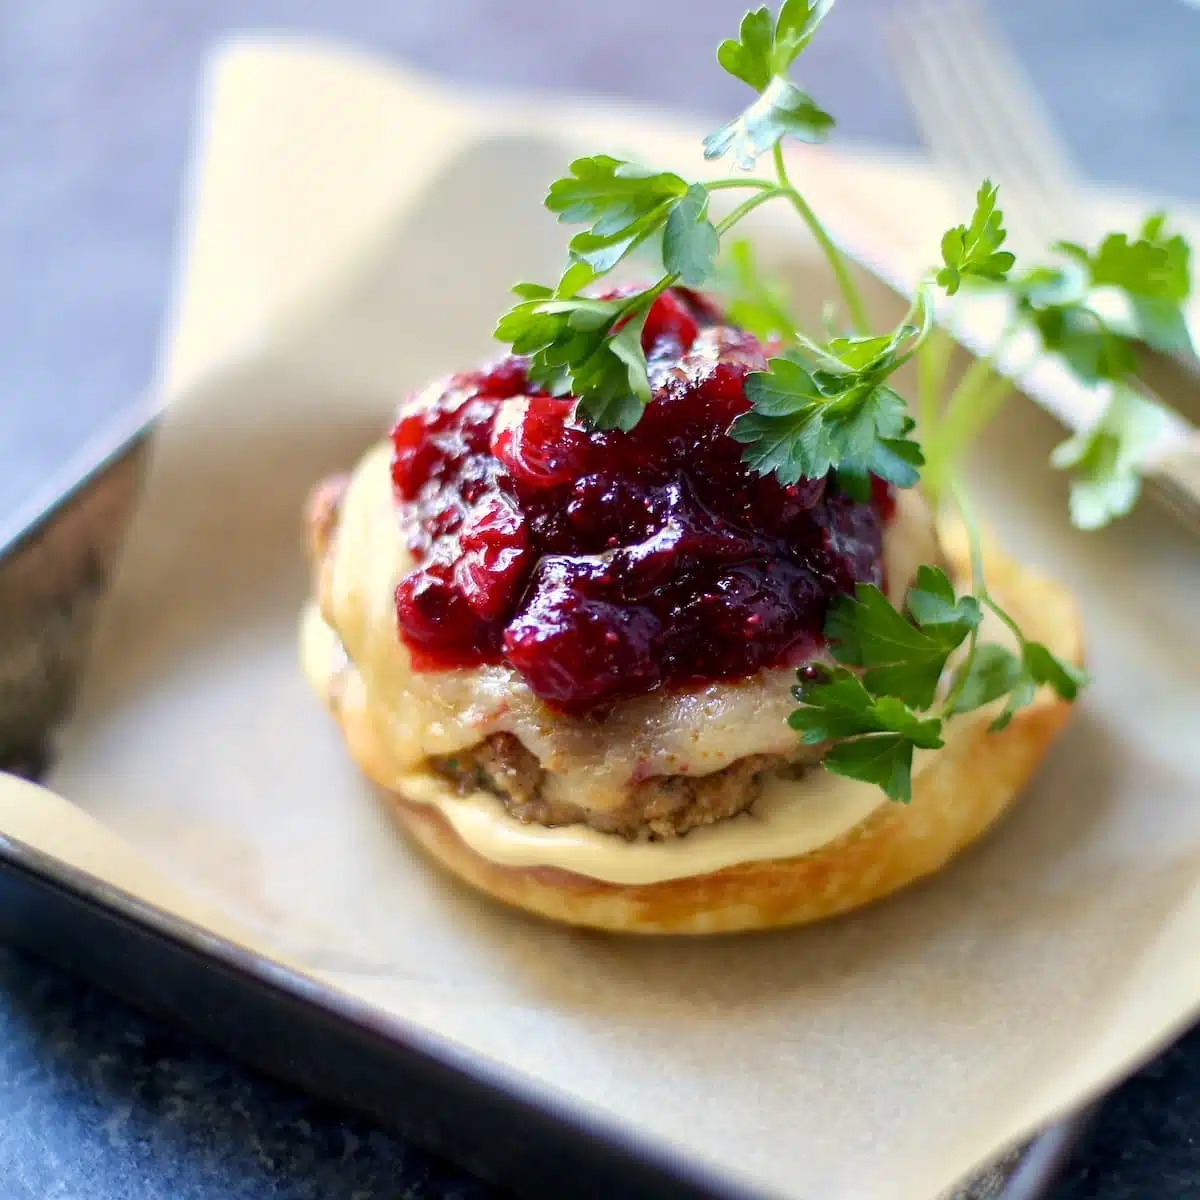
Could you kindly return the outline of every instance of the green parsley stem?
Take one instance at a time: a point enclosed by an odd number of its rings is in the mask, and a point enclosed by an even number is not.
[[[924,283],[919,286],[912,302],[901,323],[901,327],[909,327],[910,321],[919,316],[921,324],[915,328],[915,333],[906,351],[895,360],[893,370],[898,369],[916,356],[934,328],[934,309],[928,286]]]
[[[935,327],[926,342],[920,346],[917,356],[918,390],[917,400],[920,431],[923,438],[932,438],[937,423],[938,409],[950,357],[954,344],[952,337],[942,327]]]
[[[956,403],[952,395],[951,404],[938,432],[939,441],[952,455],[957,447],[968,445],[994,415],[1013,390],[1013,385],[1005,376],[995,373],[983,380],[974,390],[973,403],[969,405]]]
[[[927,455],[927,485],[935,496],[942,489],[959,453],[972,441],[996,413],[1013,390],[1012,382],[996,370],[996,365],[1019,329],[1015,321],[1005,328],[992,353],[974,358],[953,390],[940,414],[935,415],[925,435]]]
[[[721,236],[756,208],[762,205],[781,193],[772,184],[766,188],[759,190],[753,195],[742,202],[732,210],[715,226],[717,234]]]
[[[773,155],[781,190],[807,225],[824,254],[834,274],[848,309],[851,320],[859,336],[868,336],[871,331],[865,308],[842,255],[807,202],[792,184],[788,176],[781,144],[776,142]]]
[[[670,287],[678,280],[678,276],[667,272],[655,283],[649,287],[631,296],[622,307],[613,322],[614,326],[631,316],[649,307],[659,295]]]
[[[1004,329],[996,345],[990,353],[973,359],[951,394],[947,404],[945,423],[951,423],[956,409],[970,410],[974,399],[980,391],[988,390],[995,378],[1003,379],[996,370],[996,365],[1007,349],[1019,330],[1019,321],[1011,320]],[[983,422],[973,427],[967,424],[966,431],[977,432]]]
[[[954,681],[940,709],[939,717],[946,718],[952,715],[955,706],[965,687],[976,653],[979,630],[977,624],[970,632],[968,640],[967,651],[962,662],[955,675]]]
[[[798,329],[793,331],[792,338],[798,346],[813,356],[827,369],[836,374],[842,375],[850,373],[845,363],[802,333]]]
[[[1021,647],[1025,646],[1027,640],[1019,625],[990,595],[985,593],[980,598],[1009,629],[1013,633]]]
[[[978,599],[983,602],[987,595],[987,590],[983,567],[982,547],[977,518],[961,484],[951,480],[948,485],[948,490],[961,516],[968,539],[973,589]]]
[[[777,190],[778,186],[776,182],[772,180],[753,178],[727,178],[703,183],[706,190],[710,192],[719,190],[738,189]]]
[[[984,574],[981,541],[976,517],[961,485],[949,480],[948,489],[959,512],[968,538],[973,591],[979,603],[990,603]],[[965,686],[976,653],[979,629],[978,624],[970,631],[967,652],[956,674],[954,682],[942,706],[941,714],[948,716],[957,702]]]

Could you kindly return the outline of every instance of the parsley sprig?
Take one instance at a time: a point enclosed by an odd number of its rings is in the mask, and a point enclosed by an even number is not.
[[[679,175],[602,154],[579,158],[570,164],[569,174],[551,184],[544,203],[564,223],[583,226],[568,242],[568,262],[556,286],[518,285],[518,303],[498,323],[495,337],[531,358],[531,378],[554,393],[575,395],[579,419],[593,428],[632,428],[650,398],[649,370],[636,336],[655,297],[674,284],[701,287],[716,274],[722,236],[761,205],[784,198],[806,223],[831,264],[857,334],[869,335],[867,314],[844,259],[813,210],[789,178],[782,147],[785,136],[808,143],[826,140],[834,120],[785,76],[833,5],[833,0],[786,0],[774,20],[765,7],[745,15],[738,39],[723,42],[717,54],[722,67],[755,90],[756,97],[740,115],[704,139],[705,158],[716,160],[728,157],[736,168],[749,171],[763,155],[771,153],[775,177],[734,176],[690,184]],[[665,274],[650,286],[613,302],[579,297],[583,291],[652,239],[659,239]],[[716,221],[710,211],[714,194],[728,190],[750,194]]]
[[[1005,700],[1004,708],[989,725],[995,733],[1005,728],[1019,709],[1033,703],[1039,688],[1046,685],[1066,700],[1074,700],[1087,675],[1053,654],[1044,644],[1026,638],[1017,623],[993,598],[984,583],[976,549],[975,594],[958,596],[948,576],[939,567],[921,566],[899,612],[873,584],[858,584],[853,597],[843,595],[831,606],[824,629],[838,667],[811,667],[801,670],[794,693],[801,705],[788,719],[807,744],[834,741],[822,761],[828,771],[880,786],[889,798],[906,804],[911,800],[911,771],[915,750],[941,748],[945,720]],[[1018,648],[1015,652],[995,642],[979,643],[978,636],[987,607],[1010,629]],[[965,653],[943,692],[949,658],[966,643]]]
[[[1041,351],[1059,357],[1082,384],[1108,394],[1107,402],[1093,427],[1066,440],[1052,455],[1052,465],[1072,472],[1070,498],[1072,521],[1082,529],[1095,529],[1130,511],[1141,491],[1140,465],[1167,420],[1161,407],[1135,386],[1143,344],[1168,353],[1191,349],[1185,307],[1191,293],[1190,248],[1181,235],[1170,233],[1163,213],[1149,217],[1136,236],[1110,232],[1093,250],[1074,242],[1055,242],[1050,261],[1019,272],[993,272],[995,253],[985,257],[983,270],[969,262],[964,270],[954,256],[957,243],[952,239],[939,280],[977,281],[1004,291],[1012,307],[1009,325],[993,355],[976,360],[940,406],[937,398],[945,394],[946,361],[941,348],[931,343],[924,353],[921,405],[925,411],[926,487],[936,494],[943,490],[958,458],[1012,392],[1012,384],[994,368],[1021,330],[1032,332]]]
[[[914,352],[920,330],[905,323],[889,336],[833,338],[820,347],[795,334],[798,346],[771,360],[767,371],[750,374],[744,387],[753,407],[734,422],[730,436],[747,446],[744,460],[761,474],[773,473],[786,485],[803,478],[821,478],[836,468],[841,478],[865,478],[869,472],[905,488],[916,484],[924,456],[911,435],[916,423],[909,417],[905,401],[886,381]]]
[[[530,379],[554,394],[575,396],[577,420],[588,427],[631,429],[651,399],[653,386],[640,338],[653,302],[670,287],[718,283],[728,295],[728,319],[761,337],[774,353],[766,369],[747,375],[744,389],[751,406],[729,429],[750,468],[788,483],[829,476],[843,492],[866,499],[872,475],[903,488],[921,484],[933,500],[956,504],[970,537],[972,586],[961,596],[941,568],[921,566],[899,609],[876,587],[863,583],[831,605],[824,630],[834,665],[813,664],[800,672],[791,724],[806,743],[825,746],[824,765],[834,772],[878,785],[895,801],[911,799],[913,755],[942,746],[946,720],[988,706],[999,706],[990,728],[1000,730],[1045,687],[1072,701],[1086,681],[1084,673],[1027,636],[987,588],[976,523],[957,474],[962,453],[1012,389],[997,369],[1002,349],[973,363],[953,389],[946,387],[952,340],[935,322],[934,294],[981,286],[1002,289],[1011,301],[1012,321],[1006,339],[1027,328],[1087,384],[1111,389],[1112,399],[1096,427],[1063,443],[1053,462],[1076,473],[1070,503],[1076,525],[1094,527],[1129,509],[1137,497],[1139,457],[1162,415],[1130,386],[1139,342],[1176,350],[1187,341],[1183,306],[1190,292],[1189,248],[1157,215],[1134,237],[1112,233],[1095,248],[1058,242],[1052,263],[1019,271],[1009,249],[997,188],[984,179],[969,220],[944,233],[939,261],[921,282],[909,312],[891,332],[873,330],[847,262],[789,173],[784,142],[823,143],[833,130],[834,119],[789,77],[835,0],[785,0],[774,18],[765,6],[745,14],[737,35],[718,48],[719,65],[754,92],[746,108],[703,140],[705,159],[729,163],[730,175],[700,182],[603,153],[579,158],[550,186],[545,203],[562,223],[575,226],[563,271],[554,285],[518,284],[515,305],[500,319],[495,336],[528,358]],[[840,292],[841,310],[827,311],[821,336],[802,331],[785,290],[764,277],[745,238],[726,236],[755,209],[777,199],[791,205],[827,258]],[[645,287],[596,295],[596,284],[628,257],[654,250],[661,263],[660,277]],[[914,358],[918,373],[917,422],[893,384],[894,373]],[[987,613],[1008,629],[1010,646],[980,639]],[[770,173],[751,173],[769,156]]]

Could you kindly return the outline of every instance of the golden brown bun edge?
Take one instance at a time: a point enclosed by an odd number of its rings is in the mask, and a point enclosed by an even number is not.
[[[1041,693],[1033,705],[1020,711],[1003,733],[987,734],[986,722],[977,722],[949,742],[915,779],[911,804],[885,803],[854,829],[818,850],[797,857],[746,863],[703,875],[643,885],[622,885],[592,879],[555,867],[510,867],[484,858],[467,845],[437,809],[389,791],[385,794],[402,826],[435,859],[457,877],[498,900],[555,921],[602,930],[648,934],[695,934],[753,930],[809,923],[863,906],[935,871],[982,835],[1011,806],[1068,719],[1070,704]],[[989,547],[985,555],[990,589],[1032,638],[1043,642],[1058,656],[1082,666],[1082,634],[1075,604],[1068,592]],[[327,698],[354,759],[369,778],[387,779],[387,758],[368,713],[349,696]],[[967,549],[960,530],[943,531],[944,550],[954,574],[966,577]]]

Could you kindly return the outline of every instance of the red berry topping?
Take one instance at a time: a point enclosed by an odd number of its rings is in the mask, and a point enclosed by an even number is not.
[[[858,581],[881,582],[882,527],[895,505],[889,488],[874,482],[871,504],[857,503],[825,478],[786,486],[748,470],[727,430],[746,408],[744,377],[766,365],[765,350],[753,336],[724,325],[711,299],[675,288],[654,301],[643,332],[655,397],[632,432],[587,433],[573,418],[573,401],[547,396],[529,384],[524,361],[517,357],[450,378],[437,397],[401,417],[393,430],[393,478],[400,511],[418,567],[396,589],[399,631],[418,669],[438,670],[506,661],[545,702],[578,715],[656,689],[747,677],[762,669],[806,661],[818,644],[827,604]]]

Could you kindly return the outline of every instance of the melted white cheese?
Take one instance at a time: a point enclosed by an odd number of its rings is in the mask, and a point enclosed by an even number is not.
[[[794,857],[815,851],[849,832],[888,801],[879,788],[816,768],[796,779],[768,776],[752,812],[689,832],[686,836],[658,841],[629,842],[582,825],[550,828],[516,821],[495,797],[482,792],[459,797],[446,781],[425,770],[398,775],[392,785],[409,800],[438,809],[466,845],[489,861],[512,867],[553,866],[586,877],[621,885],[642,885],[707,874],[736,864]],[[311,606],[301,622],[302,664],[315,691],[328,697],[335,675],[347,702],[363,703],[356,668],[346,658],[335,635]],[[949,720],[944,728],[947,741],[968,735],[981,722],[990,721],[998,704],[966,716]],[[913,776],[915,784],[938,751],[919,751],[914,755]],[[989,640],[1003,639],[1006,629],[998,623],[985,631]]]
[[[442,672],[415,672],[396,632],[394,600],[395,586],[414,567],[396,516],[389,469],[389,447],[385,442],[370,452],[356,470],[344,499],[333,551],[332,583],[324,615],[359,671],[370,707],[393,762],[396,780],[422,768],[428,757],[452,755],[502,731],[515,735],[550,774],[547,796],[607,811],[623,805],[630,784],[657,775],[713,773],[750,754],[786,755],[794,749],[795,736],[786,725],[795,673],[790,669],[772,670],[741,682],[712,684],[690,692],[658,692],[619,703],[602,723],[550,713],[515,672],[503,665]],[[932,519],[921,497],[905,491],[885,535],[885,567],[892,596],[902,595],[918,564],[932,559],[937,551]]]

